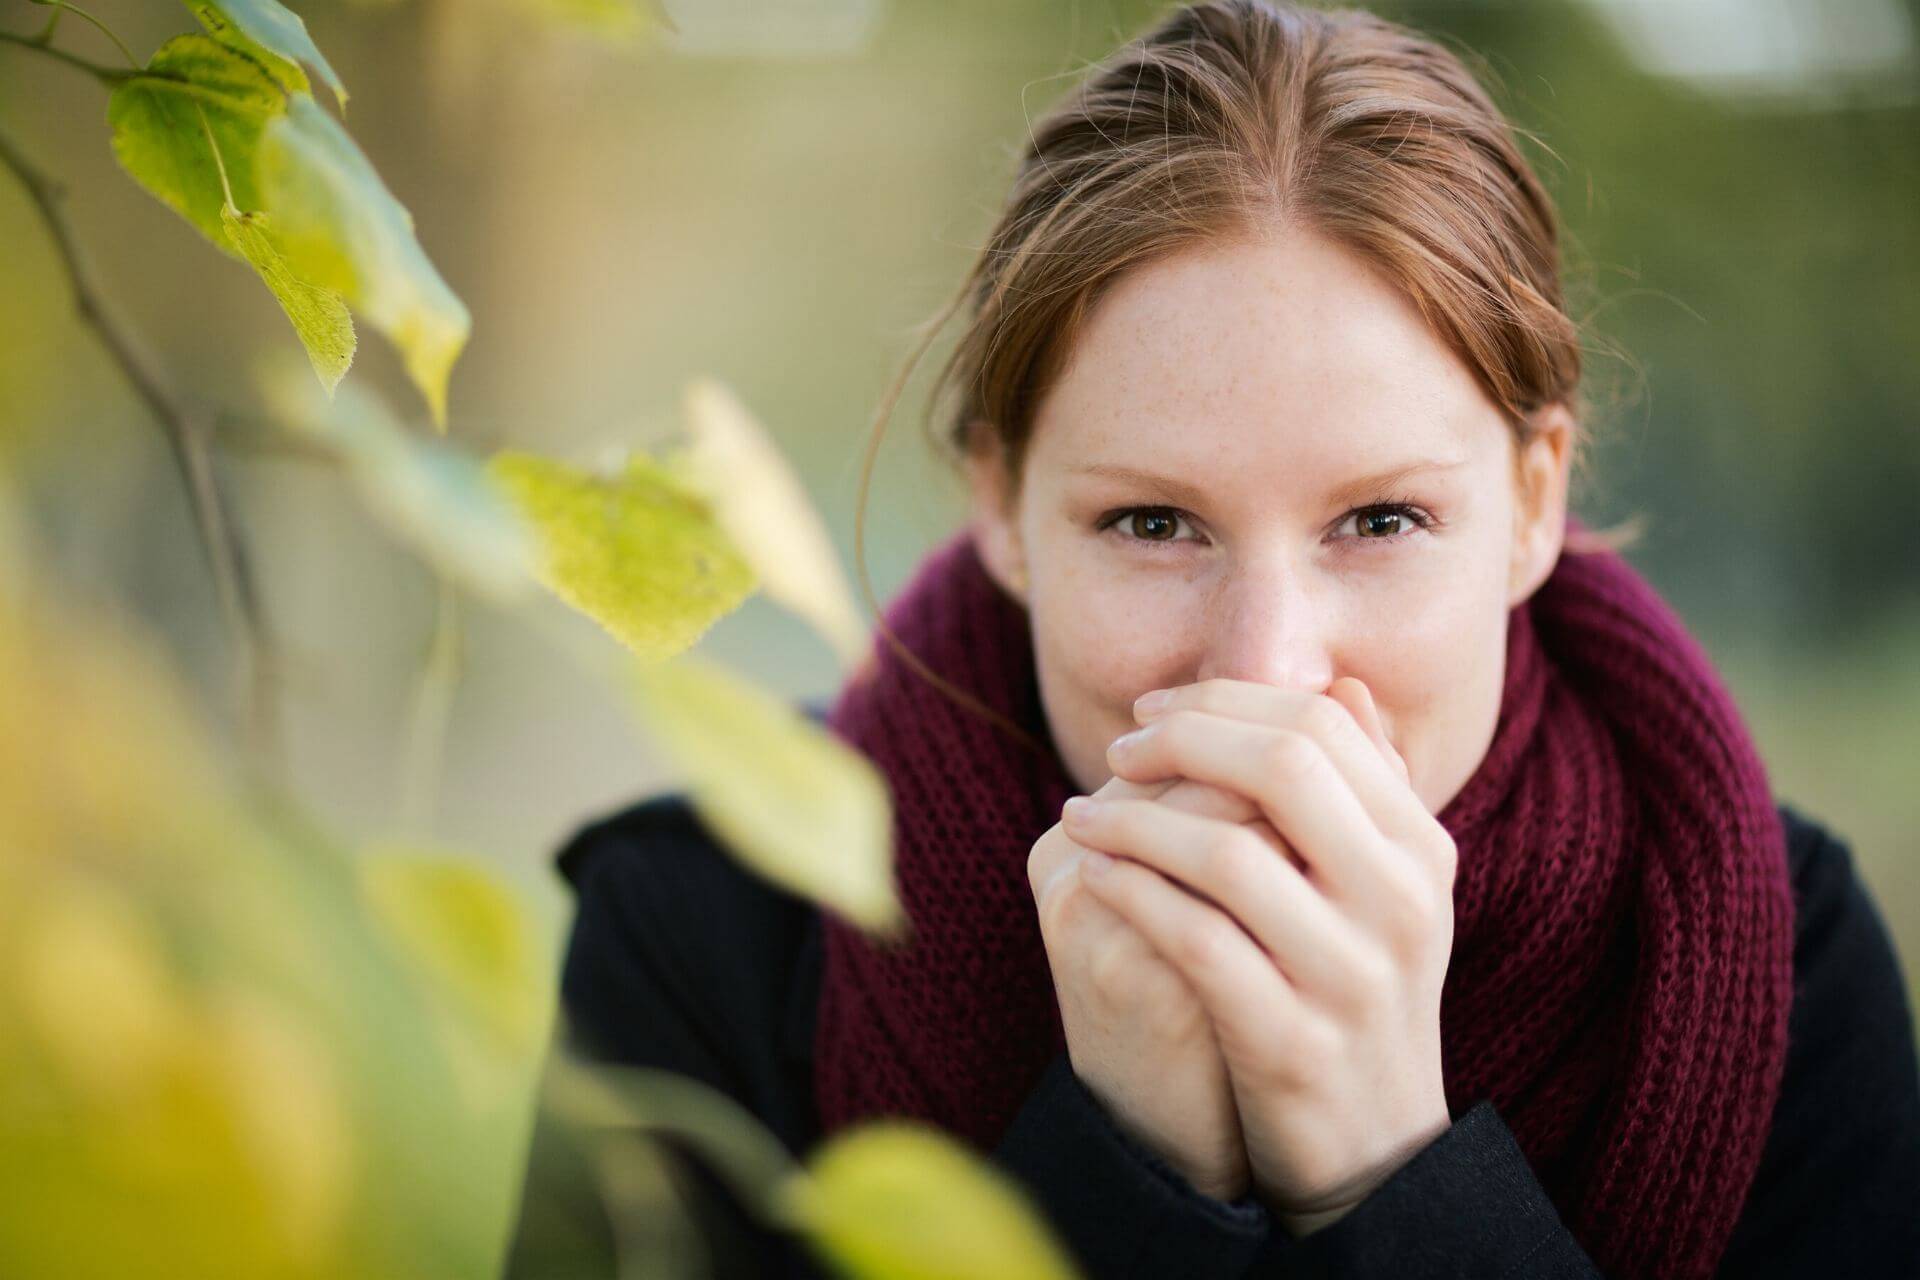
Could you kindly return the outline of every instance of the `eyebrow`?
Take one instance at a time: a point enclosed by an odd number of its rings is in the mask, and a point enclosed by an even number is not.
[[[1331,502],[1341,503],[1355,501],[1402,482],[1410,477],[1428,472],[1456,470],[1469,462],[1470,458],[1421,458],[1346,482],[1336,487],[1328,497]],[[1187,506],[1200,506],[1204,500],[1204,492],[1198,487],[1178,479],[1128,467],[1108,464],[1090,464],[1077,469],[1078,473],[1135,483],[1158,491],[1178,503]]]

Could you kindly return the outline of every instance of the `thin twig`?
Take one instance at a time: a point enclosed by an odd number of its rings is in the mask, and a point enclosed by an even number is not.
[[[46,55],[88,73],[109,86],[147,74],[137,69],[120,69],[93,62],[55,46],[38,37],[30,37],[11,32],[0,31],[0,43],[14,44]]]
[[[71,11],[92,25],[109,39],[120,51],[132,67],[139,68],[140,63],[129,48],[109,26],[93,14],[66,0],[29,0],[30,3],[48,6],[54,9],[47,26],[35,39],[38,43],[47,44],[51,39],[62,12]]]
[[[436,573],[436,603],[433,633],[415,685],[410,711],[399,807],[399,828],[421,839],[430,838],[442,781],[446,735],[453,700],[463,667],[463,632],[457,591],[445,575]]]
[[[247,740],[254,760],[277,772],[281,767],[273,657],[253,577],[216,479],[207,443],[208,425],[202,412],[185,409],[169,394],[129,334],[108,311],[92,284],[60,206],[65,190],[35,168],[4,134],[0,134],[0,164],[14,172],[40,213],[68,275],[79,315],[91,326],[130,385],[160,425],[185,485],[201,542],[211,568],[223,616],[240,654],[236,682]]]

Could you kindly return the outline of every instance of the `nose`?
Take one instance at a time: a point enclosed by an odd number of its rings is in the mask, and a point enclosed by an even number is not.
[[[1306,588],[1301,573],[1275,559],[1242,563],[1224,578],[1209,601],[1204,648],[1196,679],[1228,678],[1317,693],[1326,690],[1333,678],[1324,620]]]

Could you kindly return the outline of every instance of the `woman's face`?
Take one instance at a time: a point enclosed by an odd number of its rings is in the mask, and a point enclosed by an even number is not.
[[[1078,786],[1091,793],[1107,781],[1106,747],[1135,726],[1132,702],[1147,690],[1224,676],[1321,694],[1342,674],[1364,681],[1425,805],[1437,814],[1480,765],[1496,725],[1503,686],[1507,613],[1544,581],[1561,551],[1571,418],[1561,405],[1544,410],[1517,477],[1512,432],[1466,366],[1424,324],[1417,310],[1360,258],[1320,236],[1292,230],[1263,243],[1211,243],[1140,267],[1117,282],[1091,315],[1068,365],[1039,408],[1016,499],[1008,501],[997,458],[974,458],[975,535],[990,573],[1030,609],[1040,694],[1055,744]]]

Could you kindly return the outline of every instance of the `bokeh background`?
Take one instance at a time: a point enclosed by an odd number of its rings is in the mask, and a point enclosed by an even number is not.
[[[1848,840],[1916,984],[1920,967],[1920,550],[1907,523],[1920,475],[1920,11],[1917,0],[1518,0],[1373,6],[1473,51],[1561,204],[1574,309],[1591,326],[1600,446],[1575,504],[1595,524],[1640,514],[1647,532],[1630,557],[1680,611],[1720,666],[1757,734],[1778,794]],[[1112,0],[665,0],[677,31],[624,44],[605,32],[618,0],[308,0],[295,6],[352,92],[346,125],[415,219],[421,243],[474,315],[474,338],[453,374],[451,434],[481,446],[516,444],[582,460],[670,439],[687,379],[712,374],[735,388],[793,458],[851,567],[860,455],[875,405],[922,324],[953,290],[987,230],[1031,118],[1163,6]],[[61,575],[121,601],[152,626],[217,718],[229,716],[229,649],[184,498],[160,436],[76,312],[45,232],[18,187],[0,180],[0,432]],[[415,558],[384,539],[333,469],[237,448],[221,456],[289,668],[282,704],[289,769],[298,788],[345,831],[374,839],[395,822],[409,699],[432,632],[434,584]],[[179,394],[239,422],[259,412],[251,361],[296,340],[267,291],[119,172],[107,144],[104,91],[87,76],[0,44],[0,131],[68,187],[68,212],[98,282]],[[435,827],[442,840],[524,867],[540,865],[579,823],[673,782],[601,686],[569,667],[518,617],[471,609]],[[919,409],[953,325],[912,380],[881,455],[867,517],[866,560],[881,601],[962,515],[961,487],[927,452]],[[839,679],[832,654],[788,616],[757,600],[719,624],[701,646],[797,698],[827,697]],[[180,5],[101,0],[92,6],[142,56],[193,22]],[[417,406],[391,348],[367,331],[351,378]],[[70,18],[61,42],[112,63],[113,46]],[[47,11],[0,0],[0,27],[30,34]]]

